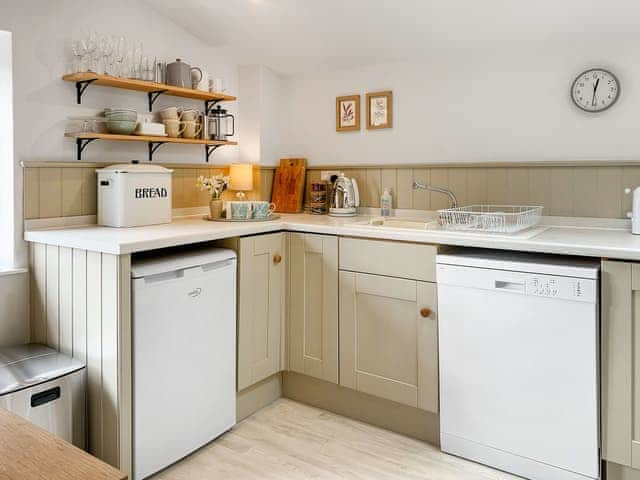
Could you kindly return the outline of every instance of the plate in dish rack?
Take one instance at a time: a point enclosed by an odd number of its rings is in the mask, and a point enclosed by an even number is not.
[[[217,218],[216,219],[212,218],[208,215],[204,217],[206,221],[225,222],[262,222],[271,221],[275,220],[280,219],[280,215],[276,214],[271,215],[271,216],[264,218],[241,219],[237,219]]]

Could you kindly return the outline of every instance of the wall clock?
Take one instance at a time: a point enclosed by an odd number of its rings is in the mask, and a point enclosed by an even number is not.
[[[600,112],[609,108],[617,101],[620,91],[620,87],[618,79],[613,73],[601,68],[593,68],[585,71],[578,75],[572,84],[571,91],[572,100],[578,108],[588,112]]]

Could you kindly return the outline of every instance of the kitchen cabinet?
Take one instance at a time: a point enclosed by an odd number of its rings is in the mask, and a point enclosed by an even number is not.
[[[284,345],[283,339],[284,329],[285,269],[285,233],[274,233],[240,238],[238,246],[239,266],[238,317],[238,391],[242,390],[282,370]]]
[[[338,384],[338,240],[336,236],[296,233],[289,233],[289,280],[288,285],[289,369],[293,371]]]
[[[340,384],[359,391],[432,412],[438,412],[438,373],[436,288],[435,284],[411,279],[395,278],[356,272],[340,271]]]
[[[620,261],[602,261],[602,284],[601,289],[602,309],[601,367],[602,373],[601,387],[602,409],[602,455],[605,460],[640,470],[640,374],[640,296],[640,264]]]

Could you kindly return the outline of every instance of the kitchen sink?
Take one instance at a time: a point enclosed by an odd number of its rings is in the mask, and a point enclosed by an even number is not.
[[[501,238],[507,238],[528,239],[532,238],[548,229],[548,226],[536,226],[518,232],[510,233],[501,233],[481,231],[460,231],[444,228],[435,220],[424,220],[405,218],[392,218],[376,217],[365,221],[354,223],[353,226],[365,228],[373,228],[404,229],[416,231],[431,231],[454,236],[461,235],[465,235]]]
[[[441,228],[436,221],[427,221],[410,219],[388,218],[373,218],[357,225],[365,226],[395,228],[419,230],[438,230]]]

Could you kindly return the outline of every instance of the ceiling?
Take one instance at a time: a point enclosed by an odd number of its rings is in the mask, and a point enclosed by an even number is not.
[[[149,5],[211,46],[219,49],[239,64],[264,64],[283,74],[294,74],[322,69],[414,59],[434,50],[476,48],[533,48],[542,42],[563,44],[600,43],[613,39],[612,49],[616,42],[636,36],[640,22],[640,4],[632,0],[277,0],[146,0]]]

